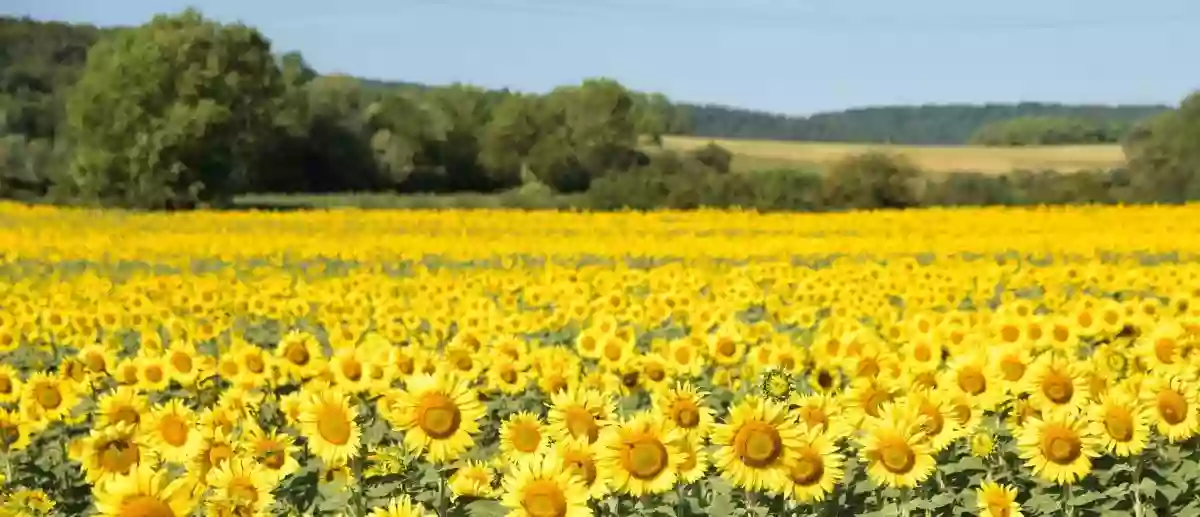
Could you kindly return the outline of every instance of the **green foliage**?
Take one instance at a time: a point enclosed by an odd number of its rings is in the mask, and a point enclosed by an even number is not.
[[[1200,140],[1200,91],[1190,95],[1183,101],[1178,109],[1163,113],[1134,130],[1125,141],[1125,150],[1134,181],[1131,188],[1136,199],[1142,201],[1150,200],[1171,203],[1180,203],[1200,199]]]
[[[839,209],[870,209],[915,207],[920,205],[921,171],[905,157],[876,152],[871,153],[848,157],[836,163],[828,172],[822,184],[821,198],[824,206]]]
[[[1016,104],[893,106],[864,108],[817,114],[808,117],[788,116],[723,106],[678,104],[678,108],[689,120],[689,134],[706,137],[809,141],[955,145],[968,142],[975,133],[989,123],[1021,117],[1082,118],[1106,123],[1123,124],[1133,123],[1166,111],[1170,107],[1147,105],[1103,106],[1022,103]]]
[[[698,161],[719,172],[724,173],[730,172],[732,163],[734,156],[732,152],[712,142],[698,149],[691,151],[692,156]]]
[[[1129,121],[1108,121],[1080,118],[1040,116],[1026,116],[989,123],[983,126],[972,135],[969,143],[992,146],[1016,146],[1119,143],[1134,125]]]
[[[283,92],[281,76],[267,40],[255,30],[242,25],[223,25],[204,19],[197,11],[189,10],[177,16],[159,16],[146,25],[101,41],[89,52],[87,65],[67,104],[68,123],[76,145],[68,181],[81,198],[123,206],[147,208],[185,207],[226,198],[247,182],[257,167],[259,156],[270,135],[276,107],[274,100]]]

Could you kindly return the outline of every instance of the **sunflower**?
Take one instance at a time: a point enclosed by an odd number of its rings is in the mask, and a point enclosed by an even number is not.
[[[434,514],[430,512],[420,503],[415,501],[407,495],[403,495],[390,499],[385,507],[377,507],[371,510],[367,517],[433,517]]]
[[[814,429],[807,429],[800,435],[800,445],[790,450],[786,470],[786,479],[783,492],[789,498],[806,503],[824,500],[833,490],[835,486],[843,478],[843,456],[837,452],[837,447],[829,436]]]
[[[578,388],[551,395],[551,400],[548,419],[551,434],[559,439],[571,437],[586,439],[590,443],[594,443],[598,440],[601,429],[609,424],[609,420],[615,412],[615,403],[599,391],[585,388]]]
[[[668,430],[679,429],[690,435],[695,435],[703,439],[709,435],[714,421],[713,415],[714,411],[704,403],[708,393],[697,389],[689,382],[684,382],[672,388],[655,393],[652,400],[654,411],[666,416],[665,422]]]
[[[283,336],[276,347],[276,356],[279,360],[278,364],[288,378],[298,381],[317,375],[324,370],[326,359],[321,345],[313,335],[294,330]]]
[[[1018,438],[1017,442],[1021,457],[1026,460],[1025,465],[1031,468],[1035,475],[1046,481],[1062,485],[1072,484],[1086,476],[1092,470],[1091,458],[1099,455],[1097,441],[1087,428],[1084,421],[1069,411],[1055,411],[1046,415],[1041,419],[1032,419],[1018,431]]]
[[[704,343],[702,339],[693,336],[672,341],[668,344],[665,356],[673,375],[677,377],[690,378],[698,377],[702,374],[704,366]]]
[[[149,413],[149,403],[135,388],[127,386],[118,386],[114,391],[100,396],[97,400],[96,418],[95,427],[102,428],[118,422],[125,422],[137,428],[140,424],[143,416]]]
[[[301,433],[307,440],[309,449],[329,467],[345,465],[348,460],[358,455],[361,432],[356,420],[357,411],[350,398],[339,390],[331,388],[319,390],[311,389],[304,400],[299,420]]]
[[[716,426],[711,438],[718,449],[714,456],[714,463],[724,477],[736,485],[749,490],[779,491],[785,485],[787,452],[801,446],[800,429],[781,404],[753,396],[747,396],[728,412],[728,421]]]
[[[0,408],[0,453],[11,453],[26,448],[30,442],[32,430],[28,424],[23,421],[20,413],[16,411],[11,411]]]
[[[905,401],[907,407],[918,413],[919,417],[923,417],[920,422],[921,429],[930,446],[936,452],[942,451],[964,434],[963,429],[956,417],[955,409],[950,398],[939,391],[933,390],[911,392]],[[964,398],[970,396],[963,394]]]
[[[1018,493],[1016,488],[1010,485],[996,483],[992,481],[985,481],[976,489],[977,503],[979,509],[980,517],[1023,517],[1020,506],[1016,501]]]
[[[592,511],[588,504],[588,492],[579,479],[570,472],[560,469],[560,462],[550,455],[542,456],[519,462],[507,473],[502,482],[504,494],[500,502],[511,511],[507,514],[511,517],[591,517]]]
[[[479,422],[486,414],[486,410],[480,402],[476,393],[468,387],[467,382],[444,375],[417,374],[409,378],[405,389],[397,394],[394,406],[401,429],[405,431],[404,445],[412,451],[427,451],[425,459],[435,464],[451,462],[472,447],[474,443],[472,436],[479,432]]]
[[[1073,411],[1081,409],[1088,399],[1088,382],[1084,373],[1076,363],[1072,363],[1064,357],[1049,353],[1040,356],[1026,376],[1023,391],[1029,394],[1029,401],[1036,408],[1043,411],[1052,410],[1062,410]]]
[[[957,392],[965,394],[972,398],[975,406],[985,411],[993,410],[1005,397],[1005,384],[997,369],[989,366],[986,356],[980,353],[973,353],[963,356],[959,356],[953,359],[939,384]]]
[[[585,439],[569,437],[556,442],[553,446],[553,457],[560,461],[560,470],[572,472],[584,486],[590,499],[597,500],[603,499],[611,490],[607,479],[598,473],[597,458],[597,452],[600,448],[600,444],[589,444]]]
[[[118,476],[102,487],[95,487],[93,492],[98,513],[104,517],[125,517],[134,516],[157,517],[183,517],[190,515],[196,503],[193,493],[192,482],[184,478],[168,481],[166,470],[157,470],[149,464],[142,464],[125,475]]]
[[[236,445],[239,451],[254,459],[268,471],[273,473],[277,478],[281,479],[297,471],[301,467],[294,456],[298,449],[294,444],[294,439],[291,435],[274,431],[266,431],[251,422],[243,425],[243,431]]]
[[[10,365],[5,363],[0,363],[0,403],[9,403],[17,401],[21,395],[23,383],[21,381],[17,370]]]
[[[147,422],[142,428],[149,434],[151,443],[165,460],[181,464],[185,464],[199,453],[203,444],[203,438],[198,430],[194,428],[196,421],[195,413],[178,399],[174,399],[156,407]]]
[[[141,463],[154,464],[156,451],[137,434],[133,425],[125,423],[117,423],[108,427],[93,429],[89,436],[80,440],[77,460],[82,464],[86,479],[94,485],[100,485],[132,472]]]
[[[528,386],[530,379],[529,375],[523,370],[523,365],[511,360],[505,359],[494,362],[487,371],[488,388],[494,392],[498,392],[508,395],[518,395],[524,392]]]
[[[456,497],[487,498],[495,498],[497,494],[492,484],[496,474],[493,468],[484,463],[475,461],[467,461],[464,465],[458,468],[450,478],[448,482],[449,487]]]
[[[178,340],[173,342],[165,352],[164,361],[169,377],[183,387],[189,387],[193,385],[201,372],[201,363],[198,358],[198,353],[192,344]]]
[[[680,430],[667,431],[661,416],[651,412],[642,412],[617,425],[607,428],[599,441],[598,466],[603,477],[609,481],[613,489],[635,496],[665,492],[674,486],[677,475],[677,468],[684,458],[676,442],[683,434]]]
[[[137,386],[139,390],[149,392],[157,392],[165,390],[169,387],[171,379],[165,359],[160,356],[153,356],[146,353],[142,353],[135,359],[135,363],[139,369]]]
[[[839,415],[836,399],[830,394],[794,394],[789,404],[789,410],[796,418],[799,423],[807,427],[829,435],[835,440],[849,436],[853,430]]]
[[[51,422],[61,420],[67,415],[79,400],[78,391],[74,383],[42,372],[35,372],[24,383],[20,404],[34,408],[42,421]]]
[[[733,327],[728,325],[724,325],[708,338],[708,349],[709,355],[717,365],[728,366],[740,364],[747,351],[747,346],[743,339]]]
[[[711,464],[711,459],[702,439],[693,435],[684,435],[678,442],[678,446],[683,457],[677,468],[678,483],[683,484],[694,483],[705,477]]]
[[[211,509],[220,510],[211,513],[225,515],[235,515],[249,517],[266,517],[275,497],[272,493],[278,478],[252,459],[235,457],[208,472],[205,481],[212,491],[207,502]]]
[[[1137,456],[1143,451],[1148,442],[1150,433],[1149,416],[1145,408],[1138,403],[1137,399],[1120,390],[1112,390],[1100,397],[1099,402],[1090,406],[1088,411],[1090,419],[1090,433],[1099,438],[1102,448],[1119,457]]]
[[[814,392],[824,394],[831,394],[836,393],[842,390],[845,378],[841,370],[835,366],[818,365],[808,372],[808,383]]]
[[[336,386],[350,394],[358,393],[366,390],[369,385],[369,379],[366,375],[366,362],[360,348],[351,346],[336,350],[328,364],[328,370],[331,375]]]
[[[502,425],[500,431],[500,450],[507,457],[513,459],[542,453],[549,442],[545,426],[538,416],[529,412],[519,412],[509,417]]]
[[[1185,441],[1200,432],[1200,395],[1196,383],[1179,376],[1167,375],[1153,375],[1146,380],[1141,389],[1141,398],[1150,409],[1157,431],[1173,443]]]
[[[934,451],[922,430],[924,417],[915,416],[914,412],[902,410],[897,406],[889,404],[882,408],[880,418],[869,419],[864,426],[864,435],[860,440],[861,447],[860,454],[867,466],[867,476],[880,486],[902,488],[915,488],[932,474],[935,468]]]

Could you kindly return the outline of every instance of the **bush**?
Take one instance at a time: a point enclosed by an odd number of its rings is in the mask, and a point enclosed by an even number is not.
[[[694,150],[689,153],[694,159],[719,173],[726,173],[730,172],[732,164],[733,156],[732,152],[717,144],[711,142],[703,147]]]
[[[829,171],[822,184],[821,196],[822,206],[831,209],[874,209],[915,207],[920,205],[921,171],[905,157],[878,152],[871,152],[860,155],[851,156],[838,161]]]

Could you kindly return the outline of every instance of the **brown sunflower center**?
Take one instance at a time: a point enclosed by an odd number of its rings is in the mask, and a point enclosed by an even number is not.
[[[253,353],[246,356],[244,362],[246,369],[256,374],[259,374],[265,371],[266,367],[265,363],[260,354]]]
[[[245,504],[252,504],[258,500],[258,491],[251,480],[240,476],[231,480],[227,488],[228,493],[230,498],[237,502]]]
[[[160,436],[170,445],[176,447],[182,447],[187,441],[189,430],[187,424],[182,417],[172,414],[168,414],[161,419],[159,423]]]
[[[287,457],[286,452],[279,444],[270,443],[262,453],[261,457],[261,461],[263,465],[273,470],[277,470],[283,467],[286,462]]]
[[[1156,340],[1154,344],[1154,352],[1157,359],[1164,364],[1173,364],[1175,359],[1176,347],[1175,341],[1169,338],[1164,337]]]
[[[1177,425],[1186,420],[1188,409],[1188,402],[1184,396],[1178,392],[1172,389],[1160,391],[1156,398],[1156,405],[1162,420],[1171,425]]]
[[[289,343],[285,352],[285,356],[288,361],[296,365],[303,366],[307,365],[311,359],[308,349],[303,343]]]
[[[824,464],[819,454],[814,451],[806,450],[800,454],[800,458],[793,463],[789,468],[788,475],[795,484],[802,486],[812,486],[819,483],[824,473]]]
[[[635,478],[641,480],[652,480],[665,470],[669,463],[666,447],[656,438],[647,436],[637,438],[631,442],[627,442],[621,457],[623,467]]]
[[[598,470],[592,458],[586,454],[575,452],[569,452],[564,455],[564,464],[582,478],[585,486],[589,487],[596,481]]]
[[[129,468],[139,462],[139,453],[138,446],[123,439],[117,439],[102,444],[99,448],[99,464],[106,472],[124,473],[128,472]]]
[[[154,496],[146,495],[137,495],[122,501],[118,514],[123,517],[177,517],[170,505]]]
[[[696,405],[690,401],[684,400],[679,400],[672,406],[671,413],[673,419],[676,425],[685,429],[691,429],[696,427],[700,422],[700,412]]]
[[[521,422],[512,426],[511,434],[513,446],[516,450],[525,453],[532,453],[536,451],[541,443],[542,439],[541,432],[536,424]]]
[[[176,352],[171,355],[170,362],[173,368],[180,373],[190,373],[193,368],[193,362],[191,357],[185,352]]]
[[[140,422],[140,413],[133,407],[126,405],[122,405],[114,410],[112,417],[113,423],[122,422],[127,423],[136,427]]]
[[[49,383],[41,383],[34,389],[35,399],[43,408],[52,409],[57,409],[63,403],[63,398],[57,387]]]
[[[782,438],[775,427],[765,422],[753,421],[742,425],[735,434],[733,441],[734,450],[744,464],[753,468],[764,468],[773,464],[783,454],[783,445]]]
[[[363,374],[362,364],[356,359],[350,358],[343,362],[341,370],[344,377],[351,381],[357,381],[361,379]]]
[[[1070,464],[1082,455],[1082,442],[1073,432],[1053,430],[1048,432],[1041,442],[1042,451],[1046,458],[1057,464],[1064,465]]]
[[[1074,384],[1072,379],[1065,374],[1056,370],[1051,370],[1045,377],[1042,382],[1042,392],[1050,401],[1056,404],[1064,404],[1070,401],[1074,394]]]
[[[736,352],[736,345],[731,338],[723,337],[717,342],[716,350],[719,355],[728,357],[733,356]]]
[[[957,377],[957,381],[960,388],[965,392],[972,395],[978,395],[984,392],[987,387],[986,379],[980,370],[976,367],[966,367],[959,371]]]
[[[567,515],[568,503],[566,496],[560,486],[553,481],[539,479],[528,484],[521,495],[521,504],[525,511],[531,517],[563,517]]]
[[[1000,359],[1000,369],[1002,374],[1006,380],[1012,382],[1020,380],[1023,377],[1026,370],[1026,365],[1022,362],[1020,358],[1012,356],[1008,356]]]
[[[580,438],[587,438],[590,443],[594,443],[598,438],[600,428],[593,414],[583,407],[570,407],[565,412],[565,422],[567,429],[573,437]]]
[[[352,423],[340,407],[326,403],[322,405],[316,416],[316,425],[318,434],[325,440],[336,445],[344,445],[349,442],[352,432]]]
[[[462,422],[462,415],[457,405],[448,395],[441,393],[430,393],[423,396],[419,404],[417,424],[427,435],[434,439],[441,440],[449,438],[457,432]]]
[[[680,346],[674,350],[673,355],[676,362],[683,365],[690,364],[692,359],[692,349],[688,346]]]
[[[1011,324],[1007,324],[1002,326],[999,333],[1002,341],[1006,343],[1016,343],[1020,338],[1020,329],[1015,325]]]
[[[1109,436],[1118,441],[1125,442],[1131,439],[1133,435],[1133,421],[1132,416],[1128,410],[1118,407],[1109,407],[1105,413],[1104,418],[1104,425]]]
[[[911,471],[915,465],[916,459],[915,452],[908,444],[901,440],[891,440],[883,444],[879,451],[879,460],[883,467],[890,472],[897,474],[905,474]]]

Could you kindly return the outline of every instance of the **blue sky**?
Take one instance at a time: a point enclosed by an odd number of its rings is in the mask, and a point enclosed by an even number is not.
[[[175,11],[190,5],[221,21],[242,21],[262,29],[278,50],[299,50],[318,71],[439,84],[455,81],[538,92],[593,76],[610,76],[635,89],[664,92],[673,99],[724,104],[796,114],[884,104],[972,102],[1056,101],[1074,103],[1175,103],[1200,85],[1200,72],[1194,65],[1200,47],[1200,0],[1014,0],[985,2],[966,0],[461,0],[115,0],[7,0],[0,12],[106,25],[142,23],[156,13]]]

